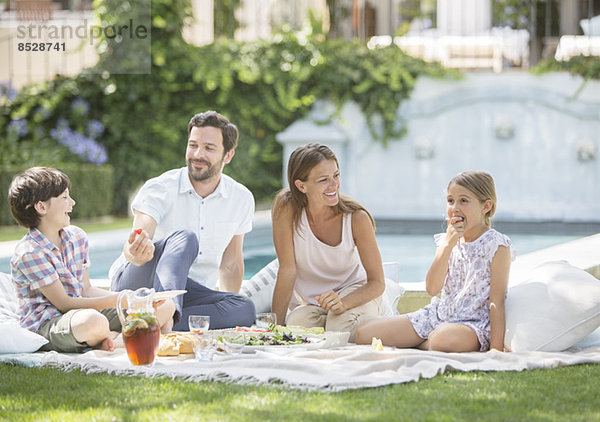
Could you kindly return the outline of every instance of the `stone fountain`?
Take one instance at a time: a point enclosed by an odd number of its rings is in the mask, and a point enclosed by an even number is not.
[[[288,157],[295,148],[308,142],[319,142],[330,146],[336,153],[340,162],[343,192],[359,200],[379,219],[443,221],[445,206],[445,189],[450,178],[463,170],[476,169],[489,171],[494,177],[499,200],[496,221],[529,222],[600,223],[600,82],[583,80],[565,73],[553,73],[540,76],[523,72],[501,73],[470,73],[460,80],[420,79],[409,99],[403,102],[397,111],[397,123],[408,129],[403,137],[391,140],[385,145],[372,137],[365,117],[356,103],[346,103],[336,115],[333,105],[325,101],[318,101],[308,117],[292,124],[276,138],[284,146],[284,185]]]

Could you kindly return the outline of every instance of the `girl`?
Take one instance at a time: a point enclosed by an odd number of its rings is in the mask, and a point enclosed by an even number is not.
[[[371,343],[372,337],[380,338],[383,344],[398,347],[417,347],[422,349],[450,352],[486,351],[492,349],[503,351],[505,324],[504,304],[511,261],[511,243],[508,237],[491,228],[491,220],[496,208],[496,196],[494,182],[490,174],[480,171],[468,171],[459,174],[452,179],[447,188],[447,217],[448,227],[445,234],[435,235],[437,247],[435,258],[426,276],[426,290],[433,297],[430,304],[414,312],[394,317],[370,321],[358,328],[355,339],[357,343]]]
[[[366,209],[356,202],[340,194],[340,174],[337,158],[327,146],[311,143],[297,149],[291,154],[288,165],[288,178],[289,188],[283,189],[275,198],[272,210],[274,243],[279,263],[279,268],[273,296],[272,308],[281,323],[309,327],[321,326],[327,330],[348,331],[352,335],[358,323],[380,315],[381,297],[385,287],[383,268],[375,237],[375,227],[373,219]]]

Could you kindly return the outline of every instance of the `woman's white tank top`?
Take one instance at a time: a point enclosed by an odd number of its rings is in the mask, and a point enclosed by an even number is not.
[[[310,227],[305,208],[300,219],[298,230],[294,230],[293,238],[294,244],[296,267],[296,279],[293,298],[290,302],[290,309],[306,304],[318,304],[315,297],[327,291],[332,290],[338,293],[349,286],[357,285],[356,288],[366,283],[366,272],[361,263],[352,234],[352,214],[344,214],[342,222],[342,238],[340,243],[333,247],[320,241],[313,233]]]

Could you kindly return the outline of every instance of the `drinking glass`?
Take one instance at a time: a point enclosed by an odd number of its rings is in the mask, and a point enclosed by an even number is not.
[[[192,345],[194,353],[196,360],[203,361],[212,361],[215,352],[217,347],[217,338],[214,332],[207,331],[201,332],[195,332]]]
[[[243,332],[233,331],[227,331],[222,334],[222,339],[225,350],[228,354],[236,355],[241,353],[244,347],[245,343],[245,336]]]
[[[210,324],[210,316],[200,315],[190,315],[188,318],[189,331],[196,333],[208,331]]]
[[[264,329],[269,329],[270,325],[273,324],[277,324],[277,321],[276,314],[272,312],[267,312],[269,313],[258,313],[256,316],[256,320],[255,324],[257,328]]]

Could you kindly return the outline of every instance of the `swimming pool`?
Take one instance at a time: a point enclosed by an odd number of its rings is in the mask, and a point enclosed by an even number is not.
[[[391,261],[398,262],[400,267],[399,282],[418,282],[423,280],[436,252],[432,232],[441,231],[441,226],[423,233],[412,233],[410,229],[405,228],[399,233],[394,232],[384,225],[381,232],[378,228],[377,239],[383,261]],[[122,247],[122,242],[128,231],[118,231],[111,235],[99,235],[95,233],[90,234],[90,258],[91,262],[90,273],[90,278],[107,278],[110,265],[120,254]],[[275,254],[270,227],[257,228],[247,236],[244,245],[245,279],[249,278],[275,258]],[[588,233],[573,231],[569,233],[523,233],[520,229],[513,232],[498,229],[510,237],[517,254],[521,255],[536,250],[573,240],[595,232],[595,227]],[[9,257],[0,257],[0,272],[10,272]]]
[[[377,240],[383,262],[392,261],[400,264],[399,282],[416,282],[423,281],[435,254],[435,243],[431,234],[400,234],[378,233]],[[582,237],[571,235],[516,234],[505,233],[511,238],[517,255],[520,255],[576,239]],[[260,247],[249,248],[244,250],[245,264],[245,279],[249,278],[276,257],[273,244]]]

